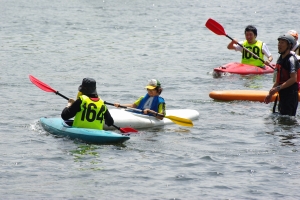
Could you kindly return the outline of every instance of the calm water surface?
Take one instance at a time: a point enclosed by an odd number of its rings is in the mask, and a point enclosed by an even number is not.
[[[299,14],[290,11],[299,7],[297,1],[245,1],[155,1],[97,1],[93,0],[57,1],[32,0],[26,1],[0,0],[0,87],[1,91],[0,162],[0,199],[299,199],[299,167],[299,112],[295,119],[283,118],[271,114],[272,105],[245,101],[221,102],[210,99],[208,93],[213,90],[246,89],[269,90],[272,85],[272,75],[252,76],[227,75],[215,79],[212,74],[213,68],[226,63],[240,60],[241,54],[226,49],[230,40],[223,36],[217,36],[204,26],[208,18],[213,18],[224,26],[227,34],[233,38],[244,39],[243,32],[246,25],[252,24],[258,27],[258,39],[266,42],[276,61],[277,58],[277,36],[291,29],[300,31]],[[68,97],[75,97],[82,78],[91,77],[96,78],[100,97],[109,102],[129,103],[145,93],[144,87],[148,79],[155,78],[161,81],[164,89],[162,96],[166,99],[168,109],[196,109],[201,115],[192,128],[181,127],[175,124],[163,127],[142,130],[122,145],[92,145],[53,136],[42,129],[38,121],[40,117],[59,117],[67,101],[52,93],[46,93],[35,86],[27,79],[30,73]]]

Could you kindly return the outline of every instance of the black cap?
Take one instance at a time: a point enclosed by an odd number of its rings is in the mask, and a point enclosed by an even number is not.
[[[85,78],[82,80],[82,84],[79,86],[78,90],[84,94],[89,95],[89,94],[93,94],[97,95],[96,86],[96,81],[92,78]]]

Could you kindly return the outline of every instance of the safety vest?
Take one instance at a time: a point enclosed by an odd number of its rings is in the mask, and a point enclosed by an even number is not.
[[[243,47],[244,47],[255,54],[256,55],[263,60],[264,56],[263,51],[262,53],[262,48],[263,42],[258,40],[253,44],[249,44],[247,40],[246,39],[243,43]],[[263,67],[264,65],[264,64],[260,59],[256,58],[250,53],[243,49],[242,54],[242,61],[240,61],[244,64],[252,65],[254,66]]]
[[[73,124],[74,127],[86,128],[97,129],[103,130],[104,120],[104,114],[107,110],[107,108],[104,104],[103,100],[99,99],[98,98],[95,102],[87,96],[86,95],[82,95],[78,97],[80,98],[82,102],[80,106],[81,110],[80,111],[76,113]]]
[[[163,98],[159,96],[157,96],[153,97],[153,99],[152,104],[151,104],[149,109],[154,111],[157,112],[158,112],[158,108],[159,104],[164,103],[165,103],[164,99]],[[142,100],[141,99],[139,106],[138,104],[137,109],[139,109],[143,110],[145,105],[145,104],[150,97],[147,93]]]
[[[294,56],[295,62],[297,73],[297,83],[299,83],[300,81],[300,76],[299,63],[297,59],[294,55],[290,53],[289,55],[288,55],[284,58],[279,61],[279,63],[277,60],[276,67],[277,73],[276,82],[280,84],[281,84],[287,81],[290,77],[289,60],[291,56]]]

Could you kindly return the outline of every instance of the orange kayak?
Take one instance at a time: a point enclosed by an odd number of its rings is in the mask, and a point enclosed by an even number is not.
[[[255,101],[264,102],[264,100],[268,93],[268,91],[249,90],[226,90],[224,91],[213,91],[209,93],[210,98],[217,100],[227,101],[240,100]],[[273,95],[271,102],[272,101],[274,101],[277,94]],[[300,100],[300,94],[299,96],[299,102]]]

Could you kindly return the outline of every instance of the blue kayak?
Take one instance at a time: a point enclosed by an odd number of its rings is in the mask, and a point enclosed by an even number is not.
[[[41,118],[40,121],[43,128],[48,132],[55,135],[68,137],[72,139],[78,139],[83,141],[87,143],[100,144],[109,144],[122,143],[127,140],[131,139],[129,138],[131,137],[123,135],[110,131],[100,130],[94,129],[80,128],[72,127],[72,125],[73,121],[71,120],[65,121],[60,118]]]

